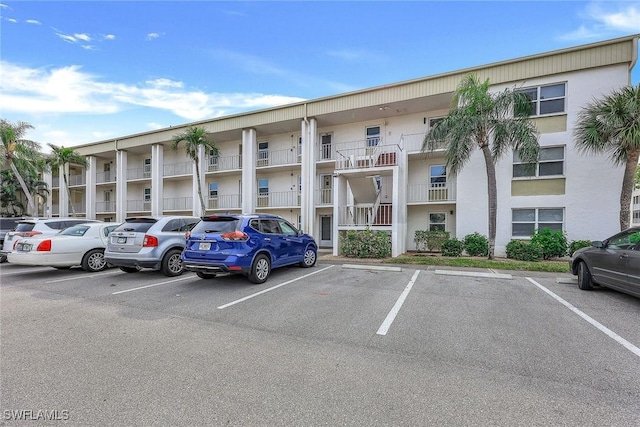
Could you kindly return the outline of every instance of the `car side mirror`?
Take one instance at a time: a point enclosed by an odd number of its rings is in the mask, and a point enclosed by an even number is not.
[[[601,241],[592,241],[591,244],[593,247],[600,248],[604,248],[605,246],[605,244]]]

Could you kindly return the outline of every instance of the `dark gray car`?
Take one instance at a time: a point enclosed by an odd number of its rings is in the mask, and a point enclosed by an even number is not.
[[[184,216],[142,216],[128,218],[109,235],[108,243],[104,253],[104,257],[107,263],[118,267],[123,271],[130,273],[136,272],[143,268],[159,270],[165,275],[170,277],[182,274],[183,270],[181,254],[186,244],[185,233],[200,221],[200,217]]]
[[[593,241],[591,246],[577,250],[573,255],[570,261],[571,272],[578,277],[578,287],[583,290],[591,290],[595,284],[605,286],[640,298],[640,227],[632,227],[603,241]]]

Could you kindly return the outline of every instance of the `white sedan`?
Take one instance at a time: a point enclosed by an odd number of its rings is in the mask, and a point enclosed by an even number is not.
[[[95,222],[76,225],[65,229],[54,236],[42,237],[25,237],[15,242],[12,252],[8,253],[7,257],[10,264],[40,266],[49,266],[64,270],[73,266],[81,266],[85,271],[92,272],[100,271],[107,268],[107,264],[104,258],[104,250],[107,244],[109,233],[120,224],[112,223]]]

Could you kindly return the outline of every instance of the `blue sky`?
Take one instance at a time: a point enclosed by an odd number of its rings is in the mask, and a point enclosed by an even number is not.
[[[42,144],[73,146],[185,123],[397,82],[633,34],[640,33],[640,1],[468,1],[347,1],[258,1],[0,1],[0,117],[13,122],[26,121],[35,127],[26,137]],[[635,65],[632,83],[640,83],[640,64]]]

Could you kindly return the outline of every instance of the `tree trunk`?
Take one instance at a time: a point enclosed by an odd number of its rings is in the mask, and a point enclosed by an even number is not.
[[[634,184],[634,180],[640,154],[640,150],[632,150],[627,156],[620,198],[620,207],[619,218],[621,231],[629,228],[630,224],[631,201]]]
[[[31,210],[31,214],[34,216],[37,216],[36,208],[34,203],[33,198],[26,185],[26,184],[17,169],[14,163],[10,160],[10,165],[12,170],[19,182],[24,193],[27,198],[28,203]]]
[[[204,216],[206,213],[205,205],[202,193],[201,181],[200,177],[199,166],[199,158],[196,158],[195,163],[197,179],[198,189],[199,200],[201,205],[201,216]]]
[[[496,231],[497,203],[497,190],[495,166],[491,152],[488,145],[483,145],[482,150],[484,157],[487,176],[488,204],[488,254],[488,259],[492,260],[494,258]]]
[[[64,184],[68,198],[68,203],[70,204],[72,212],[72,216],[76,218],[76,214],[73,202],[72,203],[70,191],[67,178],[66,173],[63,173]]]

